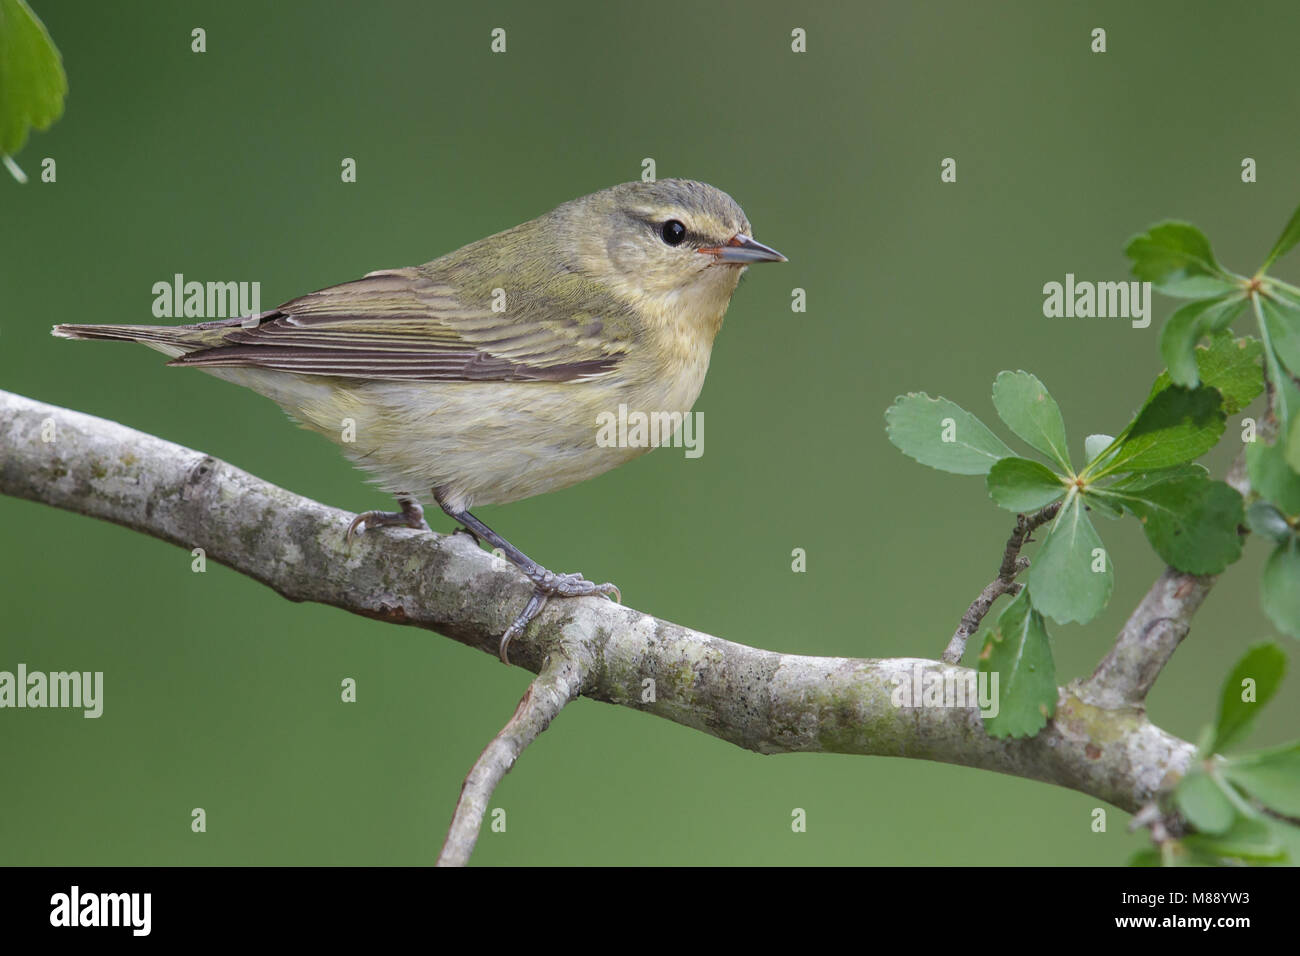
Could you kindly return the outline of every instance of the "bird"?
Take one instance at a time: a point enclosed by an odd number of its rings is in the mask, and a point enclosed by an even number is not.
[[[650,446],[613,447],[597,441],[597,418],[622,406],[646,412],[689,413],[704,383],[715,338],[743,273],[751,264],[788,261],[784,255],[757,241],[743,209],[721,189],[689,179],[664,179],[620,184],[561,204],[543,215],[418,266],[382,270],[298,297],[262,314],[178,326],[58,324],[51,334],[68,339],[136,341],[169,356],[169,366],[196,368],[264,395],[281,406],[297,423],[338,443],[344,454],[397,500],[400,511],[363,511],[348,525],[346,540],[369,529],[398,525],[428,531],[423,504],[430,500],[478,540],[499,549],[534,585],[531,597],[501,637],[498,656],[508,664],[508,647],[551,598],[602,595],[621,601],[617,586],[547,570],[471,514],[476,505],[505,504],[570,486],[646,453]]]

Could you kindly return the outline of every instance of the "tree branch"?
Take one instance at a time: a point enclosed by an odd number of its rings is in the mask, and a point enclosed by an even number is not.
[[[1215,582],[1215,576],[1196,576],[1167,567],[1127,620],[1111,650],[1098,666],[1091,678],[1080,687],[1081,696],[1098,707],[1111,708],[1141,705],[1162,670],[1190,629],[1191,620]]]
[[[847,659],[778,654],[701,633],[600,598],[553,600],[512,647],[512,662],[536,672],[561,642],[578,658],[583,696],[659,715],[760,753],[823,752],[884,755],[941,761],[1021,776],[1080,790],[1132,813],[1186,769],[1194,747],[1151,724],[1138,709],[1105,710],[1081,699],[1071,687],[1061,691],[1056,717],[1033,739],[990,739],[974,707],[895,705],[897,690],[941,682],[950,687],[971,677],[968,669],[920,659]],[[499,637],[532,592],[532,585],[512,565],[477,547],[468,537],[395,528],[363,535],[347,550],[343,538],[351,515],[294,494],[208,456],[119,425],[0,391],[0,492],[107,520],[190,549],[202,547],[208,557],[254,578],[291,600],[319,602],[381,620],[429,629],[495,656]]]
[[[582,671],[578,656],[568,646],[560,645],[551,653],[539,674],[526,691],[512,718],[482,753],[466,778],[446,840],[437,861],[438,866],[463,866],[467,864],[476,842],[491,795],[523,750],[545,730],[562,708],[579,695]]]
[[[1015,528],[1008,540],[997,576],[968,607],[941,658],[943,662],[953,664],[960,663],[968,641],[998,597],[1004,594],[1018,594],[1021,586],[1013,580],[1021,572],[1029,567],[1028,559],[1019,556],[1019,552],[1033,531],[1054,518],[1060,509],[1062,502],[1053,502],[1031,515],[1018,514]]]
[[[1163,669],[1189,631],[1192,619],[1218,578],[1213,575],[1193,575],[1168,566],[1129,617],[1111,649],[1088,680],[1080,685],[1080,696],[1094,705],[1109,709],[1141,705]],[[1243,451],[1236,457],[1224,480],[1247,501],[1252,493]]]

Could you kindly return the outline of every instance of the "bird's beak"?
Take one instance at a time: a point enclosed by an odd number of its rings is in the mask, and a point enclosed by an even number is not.
[[[725,246],[705,247],[698,249],[699,253],[712,255],[720,262],[743,264],[762,262],[781,262],[788,261],[784,255],[742,233],[737,233]]]

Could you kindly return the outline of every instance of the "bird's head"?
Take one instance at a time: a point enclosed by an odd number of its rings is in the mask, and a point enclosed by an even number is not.
[[[729,195],[709,185],[691,180],[668,179],[659,181],[626,183],[567,203],[551,213],[566,236],[573,263],[585,274],[604,282],[623,298],[660,309],[725,307],[745,268],[752,263],[787,261],[784,255],[752,239],[752,228],[742,209]]]

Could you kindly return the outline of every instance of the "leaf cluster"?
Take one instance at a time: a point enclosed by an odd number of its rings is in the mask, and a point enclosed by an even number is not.
[[[918,393],[900,397],[886,413],[888,438],[906,454],[931,467],[961,474],[982,474],[992,501],[1011,512],[1028,513],[1056,507],[1029,569],[1027,586],[984,633],[979,668],[1000,674],[1000,713],[986,720],[986,730],[994,736],[1027,736],[1037,732],[1051,715],[1056,701],[1055,676],[1045,618],[1060,624],[1089,622],[1106,606],[1114,584],[1114,567],[1091,516],[1136,518],[1155,551],[1171,566],[1195,574],[1217,574],[1240,557],[1244,509],[1240,494],[1193,462],[1216,444],[1226,427],[1226,415],[1242,408],[1263,390],[1258,343],[1237,340],[1221,331],[1194,354],[1199,379],[1195,388],[1177,384],[1166,374],[1157,379],[1145,403],[1116,436],[1090,435],[1085,440],[1083,466],[1074,465],[1061,409],[1041,381],[1028,371],[1002,371],[993,384],[992,400],[1001,423],[1041,457],[1020,456],[974,415],[949,400]]]

